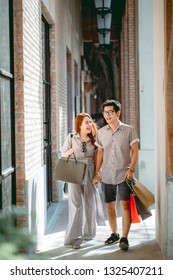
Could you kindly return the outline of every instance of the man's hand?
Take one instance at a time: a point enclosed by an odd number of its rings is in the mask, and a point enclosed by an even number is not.
[[[133,178],[133,174],[131,170],[129,168],[128,170],[125,174],[125,175],[124,179],[127,180],[125,179],[129,180],[132,180]]]

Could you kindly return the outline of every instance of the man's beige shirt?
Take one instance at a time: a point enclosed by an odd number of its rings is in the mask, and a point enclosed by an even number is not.
[[[109,124],[99,129],[97,133],[95,145],[100,148],[104,149],[103,162],[101,168],[101,172],[102,182],[109,184],[118,184],[124,181],[124,176],[130,165],[131,161],[131,147],[135,142],[139,142],[139,139],[135,130],[132,126],[120,122],[117,128],[114,132],[110,129]]]

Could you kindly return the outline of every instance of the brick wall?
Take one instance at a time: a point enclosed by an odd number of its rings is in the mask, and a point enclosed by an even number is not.
[[[41,18],[41,5],[40,0],[34,0],[28,1],[24,0],[23,15],[24,22],[23,26],[24,38],[23,36],[24,48],[24,96],[25,118],[25,157],[26,173],[26,177],[30,178],[37,169],[38,168],[43,165],[43,107],[42,76],[42,41]]]
[[[121,42],[121,71],[120,75],[121,85],[121,92],[122,114],[122,120],[126,123],[130,124],[137,129],[138,127],[138,105],[137,82],[137,78],[136,71],[137,67],[136,56],[136,36],[135,38],[136,31],[135,29],[137,25],[135,21],[135,10],[136,8],[134,0],[126,0],[126,6],[125,13],[123,19],[122,25]]]
[[[24,113],[24,65],[23,58],[24,54],[23,45],[23,15],[22,11],[23,9],[23,5],[22,0],[14,0],[14,68],[15,90],[15,129],[16,151],[16,183],[17,205],[25,205],[24,199],[25,181],[25,142],[24,121],[25,118]]]
[[[172,112],[173,108],[173,93],[172,95],[173,89],[173,54],[172,56],[173,51],[172,36],[173,28],[172,24],[173,16],[172,10],[173,8],[172,4],[173,5],[171,0],[165,0],[165,10],[166,26],[165,25],[166,32],[166,39],[165,37],[166,45],[165,47],[166,51],[166,74],[166,84],[165,82],[166,90],[166,142],[166,165],[167,163],[166,170],[167,176],[173,176],[173,132],[172,134],[173,128],[173,116]]]
[[[50,78],[51,86],[51,140],[52,146],[51,144],[52,154],[52,175],[53,173],[52,182],[52,197],[53,201],[56,201],[57,200],[56,193],[56,183],[54,179],[53,178],[54,176],[54,172],[56,164],[57,157],[56,153],[58,149],[57,146],[58,129],[57,124],[58,118],[58,114],[57,107],[58,109],[57,103],[56,78],[56,60],[55,37],[55,25],[52,25],[50,31],[50,62],[51,80]]]
[[[57,182],[53,179],[57,154],[61,147],[68,132],[67,129],[67,48],[71,54],[71,70],[72,84],[71,88],[73,100],[72,106],[73,118],[74,116],[74,102],[75,74],[74,61],[76,61],[78,72],[78,86],[80,89],[80,57],[82,53],[82,45],[80,25],[80,0],[76,8],[76,0],[70,1],[70,7],[68,7],[68,1],[61,0],[57,1],[53,0],[49,2],[54,12],[54,20],[50,14],[49,7],[46,6],[47,1],[35,0],[14,0],[14,57],[15,101],[15,124],[16,146],[16,174],[17,196],[17,204],[23,206],[27,206],[27,195],[25,187],[25,183],[43,166],[43,105],[42,78],[42,11],[50,26],[50,40],[51,96],[51,129],[52,151],[52,185],[53,201],[58,201]],[[79,32],[76,31],[76,22],[79,18]],[[78,16],[76,15],[77,10]]]
[[[26,207],[28,203],[27,201],[26,182],[27,179],[33,176],[43,163],[43,118],[42,105],[43,101],[42,94],[42,74],[41,31],[41,4],[39,0],[33,0],[29,1],[13,0],[14,7],[14,73],[15,95],[15,122],[16,154],[15,158],[16,162],[16,201],[18,206]],[[18,221],[18,224],[26,225],[26,221],[23,217],[22,221]]]
[[[53,188],[53,201],[58,201],[59,199],[57,189],[57,182],[55,182],[54,177],[55,164],[57,156],[57,152],[61,150],[60,149],[68,133],[67,120],[68,115],[67,100],[67,83],[68,61],[67,49],[70,54],[70,66],[71,84],[72,106],[72,120],[74,117],[75,87],[75,65],[74,61],[76,61],[78,68],[78,85],[80,88],[80,59],[82,46],[81,35],[81,30],[79,30],[79,33],[76,33],[76,23],[77,17],[80,22],[80,5],[78,5],[78,17],[76,15],[76,1],[70,1],[70,8],[67,4],[68,1],[59,0],[56,6],[56,20],[54,33],[55,39],[55,59],[52,55],[51,64],[54,63],[56,68],[54,73],[52,73],[52,79],[55,79],[56,83],[55,88],[57,93],[53,94],[51,86],[52,110],[52,166],[53,176],[52,180]],[[53,30],[51,30],[52,35]],[[53,50],[52,48],[51,54]]]
[[[129,59],[128,53],[129,55],[128,42],[128,6],[126,1],[126,7],[125,14],[123,18],[123,25],[122,33],[121,37],[122,37],[123,44],[121,47],[123,60],[121,61],[123,64],[121,68],[122,69],[121,76],[123,77],[122,83],[123,81],[122,88],[122,118],[125,123],[129,123],[129,62],[128,57]]]

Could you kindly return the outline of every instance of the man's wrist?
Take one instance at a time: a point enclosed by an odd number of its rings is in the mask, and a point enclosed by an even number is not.
[[[129,170],[133,173],[134,173],[135,169],[136,168],[130,167],[129,166]]]

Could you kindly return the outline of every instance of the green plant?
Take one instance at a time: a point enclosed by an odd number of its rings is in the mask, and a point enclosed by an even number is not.
[[[13,209],[0,212],[0,260],[25,259],[31,259],[36,258],[35,255],[31,255],[30,252],[32,248],[33,250],[35,243],[34,236],[28,232],[28,230],[24,228],[20,228],[16,226],[16,222],[18,218],[22,217],[25,214],[23,209],[17,208],[13,208]]]

